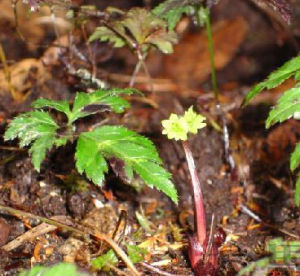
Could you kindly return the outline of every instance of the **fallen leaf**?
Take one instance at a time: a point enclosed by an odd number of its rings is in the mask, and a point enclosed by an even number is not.
[[[12,65],[7,68],[9,74],[9,78],[8,80],[7,73],[3,70],[0,71],[0,94],[8,92],[13,88],[17,94],[21,94],[26,92],[27,90],[31,88],[34,82],[40,84],[47,80],[49,76],[44,66],[40,60],[32,58],[28,58],[16,63]]]

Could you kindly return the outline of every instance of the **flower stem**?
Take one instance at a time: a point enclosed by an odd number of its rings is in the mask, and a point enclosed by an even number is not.
[[[196,169],[193,156],[188,143],[187,141],[182,141],[182,143],[186,158],[187,161],[192,183],[194,200],[195,214],[195,224],[197,235],[198,242],[203,246],[205,242],[206,238],[206,219],[203,198],[200,181],[196,170]]]
[[[215,98],[218,102],[219,98],[219,92],[217,82],[215,66],[215,61],[214,48],[212,32],[211,28],[210,15],[209,8],[204,8],[204,12],[205,16],[204,16],[208,41],[208,47],[210,56],[211,70],[211,80],[212,86],[214,93]]]

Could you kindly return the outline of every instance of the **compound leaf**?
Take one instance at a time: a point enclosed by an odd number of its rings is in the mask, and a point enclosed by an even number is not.
[[[141,49],[146,50],[151,46],[155,47],[164,53],[169,53],[173,52],[173,44],[177,42],[177,34],[172,30],[168,30],[166,22],[154,14],[152,12],[142,8],[132,8],[124,15],[122,19],[116,20],[109,22],[108,26],[103,26],[96,28],[95,32],[91,36],[89,41],[98,39],[101,41],[107,41],[113,43],[114,47],[121,47],[126,45],[131,48],[135,48],[136,44],[140,46]]]
[[[181,18],[183,14],[189,14],[193,8],[192,6],[188,5],[184,5],[184,1],[172,0],[168,0],[163,2],[153,9],[152,12],[159,17],[163,18],[164,19],[168,22],[168,29],[173,30]]]
[[[266,127],[268,128],[274,124],[279,122],[280,123],[294,116],[296,112],[300,112],[300,87],[296,87],[286,91],[279,99],[275,107],[270,112],[266,121]]]
[[[279,85],[283,82],[297,73],[300,69],[300,56],[298,56],[288,61],[274,72],[270,74],[266,80],[260,83],[253,87],[247,95],[244,102],[244,105],[246,105],[257,95],[263,90],[266,89],[271,89]]]
[[[71,123],[80,118],[85,117],[89,115],[94,114],[100,111],[112,110],[117,113],[122,113],[127,108],[131,106],[128,101],[124,99],[119,97],[120,94],[127,94],[129,95],[133,93],[141,93],[135,89],[131,88],[124,89],[116,88],[107,90],[99,90],[92,93],[85,93],[81,92],[77,93],[74,101],[72,110],[71,115],[69,121]]]
[[[89,37],[89,41],[92,42],[92,41],[99,40],[103,42],[109,42],[113,44],[113,47],[118,48],[122,47],[126,45],[126,40],[121,36],[107,27],[105,26],[99,26],[101,27],[97,27],[93,34]],[[123,31],[121,28],[121,32]]]
[[[35,111],[31,112],[28,112],[18,116],[10,122],[9,126],[4,135],[4,140],[12,140],[16,138],[20,138],[20,147],[24,147],[30,145],[33,141],[33,143],[29,151],[32,155],[32,161],[35,169],[38,171],[40,170],[40,165],[46,154],[46,151],[52,148],[52,147],[55,142],[55,137],[58,126],[51,116],[47,113],[42,111]]]
[[[107,164],[103,156],[97,151],[98,145],[97,141],[82,133],[79,137],[77,144],[75,157],[76,159],[76,166],[79,173],[81,174],[85,172],[88,179],[89,179],[98,185],[102,185],[104,179],[104,175],[108,170]]]
[[[42,162],[46,156],[46,152],[52,148],[55,141],[55,134],[54,133],[50,134],[41,136],[34,141],[29,151],[31,153],[32,157],[32,162],[34,166],[34,167],[39,173],[40,169],[40,166]]]
[[[157,188],[157,189],[162,191],[167,195],[175,202],[177,202],[177,193],[173,184],[170,180],[170,174],[161,166],[162,162],[158,155],[155,147],[151,141],[140,135],[121,126],[103,126],[92,131],[83,133],[80,135],[77,146],[76,159],[76,165],[80,173],[86,172],[88,178],[89,178],[97,184],[101,186],[103,179],[103,175],[105,171],[103,163],[103,157],[108,158],[114,157],[124,161],[126,166],[138,174],[145,182],[148,186]],[[101,165],[92,165],[95,160],[100,164],[99,160],[101,160]],[[91,172],[95,170],[98,172]]]
[[[66,101],[65,100],[61,101],[56,101],[42,98],[37,100],[32,103],[32,107],[37,109],[44,108],[48,107],[64,113],[69,117],[70,111],[69,103]]]

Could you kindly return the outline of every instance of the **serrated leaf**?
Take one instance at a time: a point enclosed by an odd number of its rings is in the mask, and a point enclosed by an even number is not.
[[[140,135],[121,126],[103,126],[92,131],[83,133],[79,137],[76,154],[76,165],[80,173],[85,172],[90,179],[94,181],[94,179],[103,179],[104,170],[100,168],[100,169],[94,178],[93,175],[92,170],[97,170],[98,166],[91,165],[101,156],[107,158],[115,157],[124,161],[126,165],[139,175],[149,187],[155,187],[163,192],[171,198],[175,202],[177,202],[177,192],[173,184],[170,180],[170,175],[161,165],[162,161],[159,157],[155,147],[151,141]],[[89,171],[86,169],[92,167]],[[97,184],[101,185],[98,180]]]
[[[37,100],[32,103],[32,107],[36,108],[37,109],[44,108],[46,107],[54,109],[61,112],[65,113],[67,116],[68,117],[70,113],[70,109],[69,104],[67,101],[56,101],[42,98]]]
[[[124,16],[121,20],[110,21],[108,26],[98,27],[89,39],[92,40],[98,39],[101,41],[108,41],[114,44],[114,47],[121,47],[125,45],[135,49],[137,44],[140,48],[146,50],[151,46],[155,47],[164,53],[170,53],[174,50],[172,44],[177,43],[177,35],[172,30],[168,31],[166,22],[146,9],[140,8],[131,8]]]
[[[246,105],[256,96],[263,90],[266,89],[271,89],[279,85],[283,82],[297,73],[300,69],[300,56],[298,56],[288,61],[274,72],[270,74],[266,80],[258,84],[252,88],[245,98],[244,105]]]
[[[180,1],[168,0],[163,2],[152,10],[153,13],[158,16],[168,21],[168,29],[173,30],[183,15],[184,14],[188,14],[191,12],[192,6],[188,5],[184,5],[184,1]]]
[[[89,41],[91,42],[97,40],[99,40],[103,42],[108,42],[113,44],[113,47],[118,48],[122,47],[126,45],[126,42],[122,36],[120,36],[115,32],[111,30],[108,27],[104,26],[100,26],[102,27],[97,27],[93,34],[89,37]]]
[[[46,152],[52,148],[55,140],[55,136],[53,132],[52,134],[46,135],[44,135],[36,139],[33,143],[29,151],[32,156],[32,162],[34,166],[34,167],[39,173],[40,169],[40,166],[42,162],[46,156]]]
[[[300,87],[296,87],[286,91],[279,99],[275,107],[270,112],[266,121],[266,127],[268,128],[274,124],[279,122],[280,123],[292,117],[293,117],[296,112],[300,112]]]
[[[28,112],[20,115],[15,118],[10,122],[9,126],[4,135],[4,140],[12,140],[18,137],[21,141],[20,145],[23,147],[29,145],[31,142],[42,134],[46,134],[51,133],[57,129],[58,127],[56,123],[53,119],[48,113],[40,111],[35,111],[31,112]]]
[[[108,252],[102,255],[91,261],[92,266],[97,269],[102,270],[100,269],[104,269],[109,265],[111,266],[115,265],[118,261],[118,259],[116,255],[112,249],[111,248]],[[109,270],[109,268],[105,269],[107,270]]]
[[[290,161],[290,169],[293,171],[299,166],[300,162],[300,141],[296,146],[291,156]]]
[[[31,112],[28,112],[18,116],[10,122],[9,126],[4,135],[4,140],[11,140],[16,138],[20,138],[20,147],[24,147],[30,145],[33,141],[33,143],[29,151],[32,155],[32,162],[36,170],[39,171],[41,162],[45,158],[47,150],[51,149],[55,141],[56,132],[59,127],[53,119],[48,113],[40,111],[35,111]]]
[[[135,89],[130,88],[124,89],[114,88],[107,90],[99,90],[92,93],[85,93],[81,92],[77,93],[74,101],[72,110],[69,121],[71,123],[80,118],[88,116],[95,113],[99,112],[101,106],[105,106],[110,109],[117,113],[122,113],[127,108],[131,106],[128,101],[124,99],[119,97],[119,95],[124,94],[129,95],[135,93],[141,93]],[[88,107],[92,105],[95,107],[95,105],[99,105],[98,109]]]
[[[76,267],[74,264],[66,263],[60,263],[50,267],[36,266],[29,271],[25,271],[20,273],[19,276],[68,276],[86,276],[89,274],[78,272]]]
[[[101,186],[104,179],[104,175],[108,170],[107,164],[104,158],[98,151],[98,144],[96,140],[90,139],[86,134],[85,136],[83,132],[79,137],[77,144],[75,157],[76,159],[76,166],[79,173],[81,174],[85,171],[87,178],[94,182],[96,184]]]

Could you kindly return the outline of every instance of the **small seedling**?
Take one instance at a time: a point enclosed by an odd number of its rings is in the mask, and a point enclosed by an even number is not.
[[[189,145],[187,141],[188,137],[188,133],[197,134],[198,130],[206,126],[205,117],[194,112],[191,106],[184,114],[182,117],[175,114],[171,114],[169,120],[162,120],[163,132],[170,139],[181,140],[190,172],[193,191],[195,213],[194,214],[195,219],[196,235],[190,237],[189,254],[191,265],[197,275],[213,275],[216,273],[218,266],[218,256],[217,252],[218,248],[224,241],[224,237],[220,231],[215,235],[211,247],[209,244],[209,236],[206,231],[206,220],[204,204],[200,181],[197,172],[193,156]]]
[[[173,184],[170,179],[170,174],[163,168],[161,160],[155,147],[151,141],[144,137],[122,126],[116,126],[106,125],[99,127],[87,132],[76,133],[76,129],[75,122],[79,119],[97,113],[109,110],[120,113],[130,106],[129,102],[119,96],[122,94],[131,94],[138,91],[134,89],[112,89],[108,90],[101,90],[91,93],[77,93],[74,102],[71,107],[67,101],[56,101],[45,99],[39,99],[32,103],[34,111],[24,113],[18,116],[11,121],[4,135],[5,140],[12,140],[16,138],[20,138],[20,147],[30,146],[29,151],[31,155],[34,168],[40,172],[41,163],[45,159],[47,151],[56,146],[57,148],[66,145],[67,142],[73,142],[77,140],[75,157],[77,170],[81,174],[85,173],[88,179],[97,185],[101,186],[104,180],[104,176],[108,171],[108,165],[106,161],[114,158],[121,161],[119,165],[120,175],[124,175],[124,180],[130,183],[135,173],[150,187],[155,187],[163,192],[175,202],[177,202],[177,193]],[[44,111],[45,108],[50,108],[55,110],[64,114],[67,122],[63,125],[59,125],[48,112]]]
[[[144,61],[148,54],[149,50],[155,48],[165,54],[173,53],[173,44],[177,42],[177,35],[173,30],[169,30],[166,22],[150,11],[142,8],[133,8],[126,12],[116,9],[109,8],[106,13],[113,15],[117,13],[119,15],[119,19],[112,19],[104,23],[104,26],[97,27],[93,34],[90,36],[89,41],[99,40],[105,42],[109,42],[116,48],[127,46],[138,58],[138,62],[134,71],[130,86],[132,86],[135,78],[142,66],[146,74],[150,79],[150,75]]]

